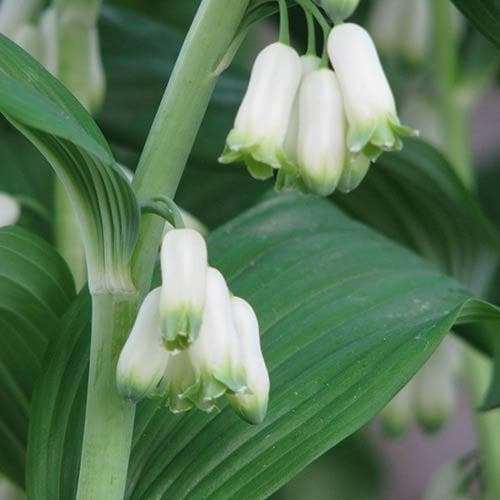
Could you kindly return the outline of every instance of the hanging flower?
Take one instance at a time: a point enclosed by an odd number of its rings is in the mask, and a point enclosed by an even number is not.
[[[372,160],[376,159],[382,151],[398,150],[403,146],[400,137],[414,135],[414,131],[401,125],[397,113],[394,98],[380,62],[376,49],[368,32],[358,25],[351,23],[346,23],[335,26],[330,33],[328,41],[328,52],[339,82],[343,97],[344,105],[348,123],[347,144],[349,151],[354,154],[362,153]]]
[[[163,240],[161,251],[161,261],[162,281],[160,307],[161,328],[165,345],[169,350],[185,349],[196,339],[200,330],[205,305],[207,258],[206,242],[201,235],[192,229],[175,229],[167,232]]]
[[[136,403],[145,397],[152,397],[158,394],[158,386],[162,379],[167,365],[169,354],[164,348],[160,330],[160,319],[159,308],[161,289],[157,287],[147,295],[141,306],[134,325],[126,343],[121,352],[117,366],[117,384],[120,394],[126,399]]]
[[[251,306],[241,298],[233,297],[231,302],[234,319],[241,350],[246,377],[247,391],[234,394],[228,394],[228,399],[231,406],[243,419],[253,424],[260,424],[264,420],[267,410],[270,383],[268,373],[261,350],[258,320]]]
[[[270,45],[261,51],[254,64],[247,91],[237,114],[234,125],[227,138],[225,150],[219,159],[220,163],[229,163],[241,160],[245,162],[250,173],[257,179],[264,179],[272,176],[273,169],[280,169],[285,159],[284,144],[294,101],[299,86],[301,75],[301,66],[300,57],[294,49],[282,43],[278,42]]]
[[[452,413],[456,405],[456,395],[455,380],[461,364],[461,354],[460,347],[452,337],[446,337],[442,343],[428,361],[384,409],[381,414],[383,425],[388,434],[397,436],[407,431],[413,422],[417,421],[424,430],[431,432],[440,429]]]
[[[199,337],[189,349],[189,354],[193,364],[198,383],[196,387],[189,391],[189,397],[199,405],[213,405],[213,401],[227,391],[237,393],[246,389],[245,371],[242,361],[242,354],[238,339],[232,311],[230,294],[223,276],[217,269],[209,267],[207,271],[206,286],[206,300],[202,326]]]
[[[297,156],[299,171],[305,184],[310,191],[326,197],[334,191],[340,179],[346,158],[345,135],[345,120],[341,94],[335,74],[331,70],[324,68],[312,72],[304,79],[300,91],[300,113]]]

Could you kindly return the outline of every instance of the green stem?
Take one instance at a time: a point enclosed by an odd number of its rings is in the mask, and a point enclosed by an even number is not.
[[[468,188],[474,188],[474,179],[470,146],[469,123],[470,119],[468,107],[460,101],[458,82],[458,58],[457,41],[452,16],[452,4],[447,0],[432,0],[434,27],[434,61],[437,86],[437,95],[440,111],[446,151],[453,167],[457,174]]]
[[[137,307],[137,294],[120,295],[103,294],[92,296],[92,333],[87,402],[82,454],[77,496],[77,500],[122,500],[124,495],[133,428],[135,406],[123,400],[116,389],[116,367],[119,355],[134,321]]]
[[[218,75],[217,70],[235,36],[249,4],[249,0],[203,0],[187,36],[161,103],[140,160],[133,184],[139,199],[151,198],[157,195],[164,195],[173,198],[213,91]],[[163,228],[163,222],[155,216],[147,215],[142,218],[140,235],[133,261],[133,277],[142,294],[148,290]]]
[[[308,39],[307,50],[307,55],[317,56],[316,35],[316,28],[312,14],[306,9],[303,9],[306,18],[307,26]]]
[[[500,476],[497,471],[500,471],[500,451],[498,431],[500,428],[500,410],[492,410],[484,413],[476,412],[474,415],[475,425],[481,453],[481,473],[486,492],[484,496],[484,500],[492,500],[500,498]],[[488,385],[491,380],[492,370],[492,363],[482,355],[469,348],[466,353],[466,361],[467,381],[470,395],[473,406],[476,407],[483,403]]]
[[[279,0],[280,16],[280,28],[279,41],[284,44],[289,45],[290,43],[289,21],[288,12],[288,8],[286,0]]]
[[[135,407],[122,400],[118,394],[115,383],[115,373],[118,356],[132,326],[139,301],[149,289],[153,270],[157,256],[164,222],[154,215],[147,215],[142,218],[140,235],[133,261],[133,275],[140,292],[127,296],[100,295],[93,298],[93,324],[89,381],[84,438],[77,500],[119,500],[123,498],[131,443]],[[139,199],[152,199],[158,196],[173,198],[211,96],[218,75],[217,70],[236,34],[250,0],[203,0],[187,36],[161,103],[144,149],[134,180],[134,187]]]

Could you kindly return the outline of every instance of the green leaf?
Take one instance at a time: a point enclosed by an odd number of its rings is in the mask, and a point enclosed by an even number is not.
[[[131,187],[118,167],[102,134],[90,116],[70,93],[53,77],[26,53],[5,37],[0,35],[0,112],[38,148],[52,166],[64,185],[80,220],[89,271],[89,280],[92,291],[128,290],[133,287],[130,276],[129,263],[137,236],[139,220],[139,208]]]
[[[23,229],[15,227],[0,228],[0,406],[2,410],[0,417],[0,471],[8,476],[20,485],[24,485],[25,452],[27,441],[31,394],[35,382],[41,374],[44,353],[48,342],[56,336],[59,330],[61,317],[75,295],[72,277],[63,260],[47,243]]]
[[[223,271],[234,293],[248,299],[257,312],[261,326],[263,351],[270,371],[272,387],[268,417],[262,426],[251,427],[226,408],[216,416],[193,412],[174,416],[156,402],[144,402],[138,407],[130,468],[127,498],[264,498],[276,490],[305,466],[374,417],[422,365],[454,323],[500,318],[498,308],[471,299],[471,293],[408,251],[343,215],[341,211],[325,200],[286,194],[266,201],[213,233],[209,240],[211,262]],[[88,319],[82,312],[81,323],[72,323],[52,353],[47,373],[39,381],[33,402],[32,441],[29,452],[28,491],[50,499],[72,498],[76,473],[77,449],[62,446],[69,433],[77,443],[83,415],[77,425],[73,418],[82,404],[73,383],[82,374],[88,361],[88,347],[74,335],[88,330]]]
[[[403,152],[384,154],[370,170],[366,179],[359,188],[349,195],[335,194],[334,201],[350,215],[423,256],[443,272],[459,280],[476,295],[488,296],[494,282],[495,272],[498,268],[500,246],[498,233],[484,214],[475,196],[464,187],[445,158],[434,148],[420,140],[406,140]],[[484,332],[472,332],[468,329],[461,329],[461,334],[480,349],[492,354],[494,346],[490,335]]]
[[[500,4],[495,0],[452,0],[456,6],[470,21],[477,29],[498,46],[500,47]]]

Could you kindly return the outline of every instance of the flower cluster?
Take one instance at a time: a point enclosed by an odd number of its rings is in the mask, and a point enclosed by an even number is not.
[[[325,196],[337,189],[347,193],[357,187],[367,173],[370,163],[376,160],[383,151],[399,150],[402,146],[401,136],[414,135],[414,131],[400,124],[394,98],[370,35],[361,26],[351,23],[335,25],[328,36],[327,47],[329,59],[334,70],[330,69],[327,62],[311,55],[300,57],[292,47],[280,42],[273,43],[261,51],[254,64],[247,90],[236,117],[234,125],[227,138],[225,150],[219,159],[221,163],[244,161],[252,177],[259,179],[269,179],[277,170],[276,189],[291,187]],[[352,5],[334,2],[335,9],[351,9]]]
[[[117,383],[119,391],[126,399],[136,402],[145,397],[162,399],[172,412],[181,412],[196,407],[205,411],[217,409],[217,399],[225,394],[234,410],[248,422],[258,424],[264,419],[267,409],[269,386],[269,377],[261,351],[258,321],[252,307],[241,298],[232,296],[221,273],[207,264],[207,250],[203,236],[191,229],[174,229],[167,232],[163,240],[161,252],[162,286],[151,291],[142,304],[134,326],[120,356],[117,368]]]
[[[456,403],[456,393],[455,380],[461,367],[461,350],[456,340],[451,337],[446,337],[443,342],[432,356],[409,383],[397,394],[381,413],[383,425],[388,434],[397,436],[407,431],[415,420],[425,430],[431,432],[439,429],[454,411]]]

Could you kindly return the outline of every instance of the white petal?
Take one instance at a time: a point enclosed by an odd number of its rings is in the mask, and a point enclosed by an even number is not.
[[[155,395],[166,368],[169,355],[168,351],[163,346],[160,329],[159,305],[160,295],[160,288],[156,288],[149,293],[142,304],[130,335],[120,355],[117,367],[117,382],[118,388],[123,397],[132,401],[137,402],[143,398]]]
[[[299,122],[300,90],[296,94],[289,120],[287,132],[284,144],[284,150],[287,160],[295,166],[297,163],[297,148],[298,144]],[[309,55],[305,55],[300,58],[302,71],[301,74],[301,84],[307,75],[319,68],[321,61],[320,57]]]
[[[251,306],[241,298],[233,297],[232,302],[233,313],[245,370],[248,392],[228,395],[228,400],[237,413],[250,423],[259,424],[264,420],[267,410],[270,383],[268,373],[260,346],[260,338],[258,320]]]
[[[298,159],[299,169],[303,179],[308,188],[315,193],[323,195],[329,195],[334,191],[341,176],[346,158],[345,133],[345,122],[342,98],[335,74],[330,69],[319,69],[309,74],[302,84],[300,92],[300,105],[298,147]]]
[[[227,151],[221,156],[220,161],[228,163],[246,155],[251,155],[255,161],[261,162],[276,168],[280,168],[279,156],[283,153],[283,148],[293,104],[301,78],[301,64],[299,54],[292,48],[279,42],[270,45],[260,52],[254,64],[247,90],[236,117],[234,127],[227,139]]]
[[[160,311],[161,317],[161,326],[168,349],[185,348],[198,337],[204,310],[206,287],[207,252],[205,241],[201,235],[192,229],[175,229],[166,233],[163,242],[161,252],[162,287]]]
[[[389,148],[394,140],[388,124],[393,120],[397,120],[395,101],[372,40],[368,32],[358,25],[351,23],[334,26],[328,40],[328,50],[331,61],[338,78],[344,101],[344,105],[349,127],[349,144],[353,152],[360,151],[371,138],[379,126],[384,127],[381,141],[386,140],[385,147]]]
[[[198,338],[188,350],[198,377],[201,381],[200,393],[202,398],[216,398],[225,392],[226,388],[234,392],[242,391],[245,387],[245,373],[241,358],[239,344],[232,312],[230,295],[224,278],[218,270],[210,267],[207,271],[206,290],[206,303],[201,330]]]

